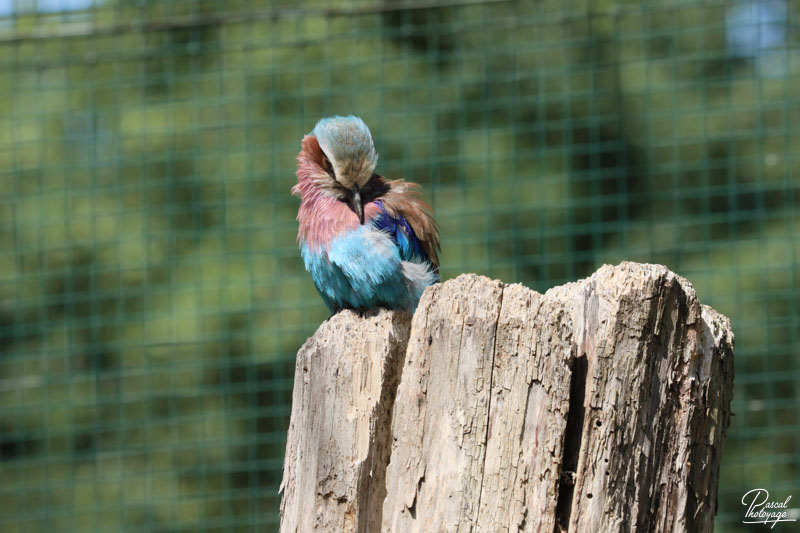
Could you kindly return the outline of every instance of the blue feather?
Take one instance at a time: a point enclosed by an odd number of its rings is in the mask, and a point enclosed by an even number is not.
[[[430,270],[430,263],[414,268],[405,257],[413,247],[412,241],[408,239],[409,246],[403,247],[386,232],[372,225],[362,225],[333,239],[326,253],[324,249],[312,249],[303,243],[301,251],[306,268],[310,273],[317,289],[328,307],[334,312],[342,308],[367,309],[382,307],[414,310],[425,287],[438,281],[438,276]]]
[[[372,221],[376,228],[387,233],[399,248],[399,253],[403,260],[410,261],[431,261],[424,249],[421,242],[404,216],[394,217],[389,214],[385,208],[381,199],[374,202],[380,207],[381,213]]]

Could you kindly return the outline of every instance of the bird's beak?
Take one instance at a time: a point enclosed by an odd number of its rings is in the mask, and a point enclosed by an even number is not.
[[[352,207],[354,211],[358,217],[361,225],[363,225],[365,221],[361,193],[358,187],[354,187],[352,191]]]

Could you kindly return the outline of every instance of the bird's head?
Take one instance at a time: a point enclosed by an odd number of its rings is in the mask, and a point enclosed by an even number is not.
[[[361,119],[352,115],[347,117],[337,116],[321,119],[310,134],[304,138],[302,151],[299,158],[298,178],[301,179],[301,169],[304,176],[312,182],[317,193],[333,197],[347,204],[359,218],[360,223],[364,224],[364,208],[367,203],[379,196],[388,189],[381,178],[373,173],[378,161],[369,128]],[[294,192],[303,195],[303,190],[299,182]]]

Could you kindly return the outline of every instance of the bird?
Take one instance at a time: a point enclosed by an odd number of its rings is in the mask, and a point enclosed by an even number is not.
[[[291,189],[292,194],[300,198],[297,238],[304,264],[325,304],[333,314],[347,308],[362,313],[379,308],[414,311],[425,288],[440,281],[439,268],[440,243],[438,226],[433,218],[431,207],[420,198],[419,185],[401,179],[389,180],[374,172],[379,158],[369,128],[360,117],[339,115],[320,119],[312,131],[303,137],[297,160],[297,182]]]

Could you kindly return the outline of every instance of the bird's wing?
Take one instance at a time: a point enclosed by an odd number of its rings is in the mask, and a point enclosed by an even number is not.
[[[373,220],[373,226],[389,235],[398,249],[399,255],[404,261],[419,261],[421,260],[430,261],[429,257],[416,234],[406,218],[401,214],[394,216],[388,213],[382,202],[379,200],[375,203],[380,206],[381,212]]]
[[[373,225],[390,235],[398,248],[402,259],[408,261],[423,260],[431,262],[436,269],[439,265],[438,254],[440,247],[437,225],[430,214],[430,207],[420,199],[416,190],[418,185],[400,180],[387,182],[391,189],[380,199],[376,201],[382,212],[374,219]]]

